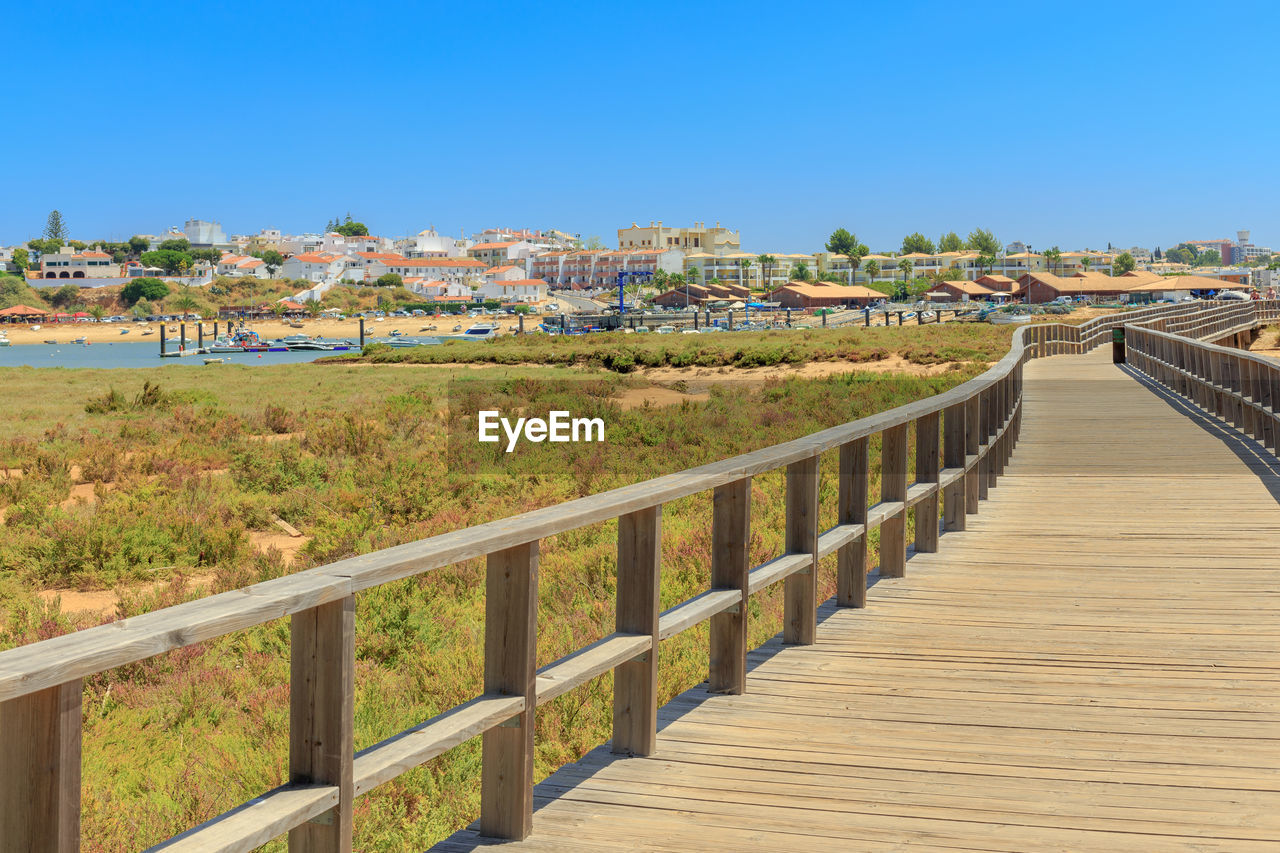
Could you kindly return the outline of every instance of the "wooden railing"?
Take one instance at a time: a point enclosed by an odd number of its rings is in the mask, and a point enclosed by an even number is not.
[[[748,597],[776,583],[784,584],[784,641],[798,645],[815,642],[819,559],[837,554],[837,604],[865,607],[869,533],[879,529],[880,576],[901,577],[906,572],[908,511],[915,513],[915,550],[936,551],[941,530],[960,530],[1004,470],[1021,427],[1022,367],[1027,359],[1060,351],[1083,351],[1104,342],[1120,321],[1109,316],[1080,326],[1018,328],[1009,353],[985,373],[943,394],[768,448],[622,488],[396,547],[0,653],[0,836],[7,850],[74,851],[79,844],[82,679],[94,674],[290,615],[291,619],[289,782],[152,849],[171,851],[244,851],[288,831],[291,850],[350,851],[354,799],[475,736],[482,735],[481,833],[510,840],[528,835],[532,824],[533,722],[536,707],[602,674],[614,672],[613,751],[644,756],[655,750],[657,723],[657,655],[660,642],[708,620],[710,690],[736,694],[745,690]],[[487,557],[484,694],[358,753],[354,751],[355,596],[359,591],[481,556]],[[548,536],[616,518],[618,522],[616,632],[538,670],[535,665],[539,541]],[[712,493],[711,588],[663,613],[659,611],[662,506],[670,501],[705,492]],[[751,478],[785,468],[786,553],[757,566],[748,563]],[[1202,303],[1129,313],[1125,318],[1202,327],[1241,320],[1237,305],[1204,309]],[[838,452],[837,524],[818,529],[820,458],[829,450]],[[874,435],[880,435],[881,477],[879,499],[871,503],[869,447]],[[910,432],[914,431],[917,449],[914,471],[908,469]]]
[[[1280,455],[1277,447],[1280,440],[1280,362],[1237,349],[1219,346],[1160,331],[1135,327],[1126,330],[1126,352],[1127,364],[1161,385],[1259,442],[1274,455]]]

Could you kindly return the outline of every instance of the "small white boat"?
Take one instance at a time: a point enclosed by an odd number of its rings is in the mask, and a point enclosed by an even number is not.
[[[6,337],[0,335],[0,347],[5,347],[12,346],[11,341]]]
[[[40,330],[41,326],[37,324],[30,327],[30,331],[34,332]]]
[[[1016,314],[994,313],[987,316],[987,321],[992,324],[1002,325],[1009,324],[1022,324],[1029,323],[1032,319],[1030,314]]]
[[[155,330],[151,328],[145,328],[141,331],[141,335],[145,336],[147,335],[151,335],[155,334]]]
[[[224,358],[218,357],[220,358],[206,358],[202,361],[207,365],[212,364],[221,364],[225,362]]]

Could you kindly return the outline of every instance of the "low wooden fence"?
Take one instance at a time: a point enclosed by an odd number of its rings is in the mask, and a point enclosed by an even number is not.
[[[869,533],[880,530],[880,576],[901,577],[906,570],[908,510],[915,513],[914,548],[923,553],[938,549],[940,529],[959,531],[1006,467],[1021,424],[1022,368],[1028,358],[1098,346],[1123,320],[1109,317],[1079,326],[1018,328],[1007,356],[985,373],[943,394],[755,452],[516,516],[349,559],[293,575],[0,653],[0,835],[6,850],[75,851],[79,845],[82,678],[289,615],[291,619],[289,782],[153,849],[171,851],[245,851],[288,831],[291,850],[350,851],[354,799],[477,735],[482,735],[481,832],[513,840],[528,835],[532,824],[533,722],[536,707],[606,672],[614,672],[613,751],[644,756],[656,748],[657,656],[661,641],[709,620],[709,689],[733,694],[745,690],[748,597],[779,582],[784,585],[784,640],[798,645],[815,642],[819,559],[837,554],[837,602],[850,607],[865,606]],[[487,557],[484,694],[358,753],[354,751],[355,596],[359,591],[481,556]],[[615,517],[618,521],[616,632],[540,669],[535,666],[539,540]],[[713,505],[710,589],[664,612],[658,612],[663,504],[709,491]],[[748,564],[751,478],[785,468],[785,553],[761,565]],[[1194,329],[1242,321],[1244,308],[1197,304],[1136,311],[1122,318],[1187,324]],[[818,529],[820,457],[838,451],[838,524]],[[869,439],[881,436],[881,485],[876,501],[870,493]],[[917,446],[914,470],[908,470],[910,433]]]

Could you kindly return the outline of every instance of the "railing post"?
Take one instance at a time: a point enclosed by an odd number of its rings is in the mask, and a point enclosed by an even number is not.
[[[736,610],[716,613],[710,620],[710,658],[709,691],[718,693],[741,694],[746,690],[747,620],[749,578],[750,502],[751,478],[746,478],[716,488],[713,493],[711,583],[712,589],[733,589],[741,591],[741,600]]]
[[[0,703],[0,849],[36,853],[74,853],[80,845],[81,741],[82,681],[78,679]]]
[[[881,502],[906,502],[908,482],[908,423],[884,429],[882,435]],[[880,529],[880,577],[896,578],[905,576],[906,560],[906,546],[905,531],[906,511],[905,504],[903,508],[891,515],[882,522]]]
[[[792,554],[809,554],[813,557],[808,568],[789,575],[784,582],[784,642],[791,644],[813,644],[816,639],[818,508],[819,457],[814,456],[788,465],[786,475],[786,552]]]
[[[938,483],[940,471],[940,413],[934,412],[916,419],[916,465],[915,478],[917,483]],[[915,546],[918,553],[932,553],[938,551],[939,523],[939,492],[935,492],[915,505]]]
[[[615,625],[618,632],[649,634],[652,638],[652,647],[646,655],[619,665],[614,674],[613,732],[611,750],[615,753],[644,756],[652,754],[656,747],[658,636],[661,572],[661,507],[657,506],[621,516],[618,523],[618,570]]]
[[[486,570],[485,664],[484,692],[525,697],[525,709],[508,723],[485,731],[482,740],[481,809],[479,828],[481,836],[514,840],[526,838],[532,827],[532,795],[534,760],[534,726],[536,707],[536,633],[539,561],[539,545],[536,541],[488,554]]]
[[[864,524],[864,532],[854,540],[841,547],[837,554],[837,605],[847,607],[865,607],[867,587],[866,577],[869,533],[865,530],[868,509],[869,471],[868,438],[862,437],[841,446],[839,461],[838,524]]]
[[[965,402],[966,434],[966,467],[968,463],[968,457],[979,454],[982,437],[981,428],[981,401],[979,392]],[[965,503],[966,514],[974,514],[978,512],[980,498],[983,493],[980,485],[981,479],[981,465],[975,461],[973,467],[968,470],[964,478],[966,496]]]
[[[339,803],[322,817],[290,829],[288,845],[291,853],[349,853],[352,849],[353,816],[354,704],[354,679],[355,657],[354,628],[355,596],[347,597],[296,613],[291,618],[290,751],[290,782],[332,785],[339,787]]]
[[[965,466],[966,446],[966,417],[967,407],[965,403],[959,403],[946,408],[944,428],[944,467],[951,469],[961,469]],[[961,531],[965,529],[965,502],[966,498],[965,477],[960,476],[949,484],[945,489],[944,499],[945,529],[949,531]]]

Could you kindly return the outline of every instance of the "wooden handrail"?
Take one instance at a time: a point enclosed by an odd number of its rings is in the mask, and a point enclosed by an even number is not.
[[[167,850],[248,850],[285,830],[299,847],[320,851],[350,850],[352,799],[478,734],[484,735],[481,828],[487,835],[521,839],[531,830],[532,812],[533,716],[540,703],[611,670],[615,672],[613,749],[630,754],[650,754],[656,741],[658,645],[662,639],[710,619],[710,686],[721,693],[745,691],[747,597],[779,581],[785,582],[784,639],[797,645],[814,642],[818,559],[837,553],[837,603],[865,607],[869,532],[881,529],[881,573],[888,578],[906,573],[906,514],[916,512],[916,549],[936,550],[939,527],[960,531],[1002,473],[1021,429],[1022,365],[1030,358],[1092,349],[1122,325],[1132,334],[1184,340],[1166,332],[1147,331],[1139,323],[1209,338],[1280,315],[1280,301],[1246,303],[1169,305],[1100,318],[1078,326],[1044,325],[1016,329],[1008,354],[982,375],[939,395],[751,453],[474,527],[452,532],[0,653],[0,836],[27,850],[71,851],[79,848],[80,696],[84,677],[289,615],[292,619],[290,782],[155,848]],[[355,592],[480,556],[486,556],[485,694],[356,754],[351,750]],[[617,633],[535,671],[538,541],[548,536],[614,518],[619,519]],[[711,590],[659,614],[662,505],[707,490],[714,496]],[[747,559],[751,478],[784,467],[787,473],[786,553],[754,568]],[[820,456],[839,450],[837,526],[818,529]],[[882,433],[882,494],[868,507],[868,440]],[[907,468],[907,446],[912,429],[918,446],[914,480]]]

